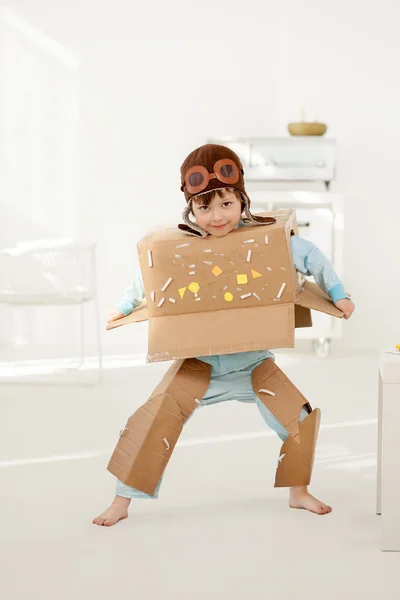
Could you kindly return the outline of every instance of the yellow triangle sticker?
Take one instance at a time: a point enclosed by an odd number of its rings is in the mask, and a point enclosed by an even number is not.
[[[185,287],[181,288],[178,291],[180,295],[181,299],[182,299],[184,295],[187,288]]]
[[[252,273],[253,278],[257,278],[262,276],[262,274],[252,269],[251,271]]]

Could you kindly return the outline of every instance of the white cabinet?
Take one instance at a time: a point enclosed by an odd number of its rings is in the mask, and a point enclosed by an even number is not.
[[[338,275],[342,278],[342,264],[343,230],[344,223],[343,212],[344,199],[342,194],[325,192],[302,191],[286,192],[263,190],[252,190],[251,184],[246,187],[252,202],[252,209],[254,213],[288,208],[293,208],[296,212],[299,229],[299,235],[315,243],[331,262]],[[329,353],[331,340],[342,336],[342,320],[313,311],[313,327],[296,330],[296,339],[313,339],[316,352],[321,356],[325,356]]]
[[[208,139],[210,143],[222,144],[229,147],[239,155],[244,168],[246,182],[261,182],[270,181],[283,182],[294,181],[298,182],[313,181],[323,182],[328,189],[331,181],[335,178],[336,170],[336,141],[325,137],[313,136],[296,136],[281,138],[228,138]]]

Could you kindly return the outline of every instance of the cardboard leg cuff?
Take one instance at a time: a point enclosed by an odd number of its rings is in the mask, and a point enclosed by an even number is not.
[[[310,483],[314,461],[317,440],[320,421],[320,410],[316,407],[299,425],[300,434],[298,443],[290,437],[286,439],[281,448],[276,474],[275,487],[307,486]]]
[[[148,494],[153,495],[178,440],[185,421],[196,408],[206,392],[210,382],[211,366],[196,359],[186,359],[175,362],[168,371],[147,402],[131,416],[121,433],[120,438],[107,467],[109,471],[124,483]]]
[[[252,371],[252,378],[253,390],[260,399],[281,424],[283,425],[288,432],[290,437],[299,443],[299,426],[298,422],[300,411],[304,405],[309,406],[307,400],[280,369],[272,359],[267,359]]]

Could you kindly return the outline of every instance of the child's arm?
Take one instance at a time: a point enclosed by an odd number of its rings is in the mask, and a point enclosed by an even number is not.
[[[132,284],[125,289],[122,300],[117,304],[116,308],[110,311],[108,320],[111,321],[121,318],[130,314],[138,306],[143,302],[145,296],[144,287],[141,271],[139,269]]]
[[[329,260],[316,245],[309,241],[297,236],[291,236],[291,246],[296,270],[305,275],[309,276],[313,276],[316,282],[323,291],[328,294],[336,306],[344,312],[345,318],[349,318],[354,310],[354,305],[346,294],[342,282],[338,276]]]

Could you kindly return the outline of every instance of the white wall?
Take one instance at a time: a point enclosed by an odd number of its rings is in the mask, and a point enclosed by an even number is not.
[[[357,312],[344,328],[344,344],[353,347],[375,347],[388,342],[396,342],[400,334],[400,313],[398,300],[400,292],[400,266],[398,260],[398,229],[400,221],[400,205],[398,201],[398,141],[400,137],[400,120],[398,116],[400,101],[400,85],[398,71],[400,56],[400,43],[396,24],[400,16],[400,5],[394,0],[374,1],[368,4],[338,0],[334,3],[321,3],[314,0],[299,3],[294,0],[286,0],[282,14],[282,33],[279,98],[281,131],[293,108],[305,106],[317,109],[319,118],[329,123],[329,135],[338,139],[338,178],[331,190],[344,192],[346,200],[345,219],[344,275],[347,289],[351,290],[357,304]]]
[[[361,2],[351,3],[340,0],[330,6],[309,0],[301,4],[292,0],[279,3],[251,1],[202,2],[200,6],[177,0],[147,4],[122,0],[112,3],[86,0],[57,3],[46,0],[10,0],[7,6],[73,53],[79,65],[69,86],[75,85],[78,105],[77,143],[76,193],[68,200],[69,219],[62,219],[65,234],[75,233],[98,242],[100,297],[102,313],[117,300],[137,265],[135,243],[150,226],[178,221],[184,200],[179,188],[179,167],[186,154],[210,136],[250,135],[284,135],[287,121],[303,106],[316,110],[319,118],[329,123],[329,135],[339,140],[339,174],[333,189],[346,194],[345,279],[357,302],[357,314],[345,327],[344,345],[373,348],[392,336],[394,323],[399,324],[396,294],[400,291],[399,269],[395,261],[400,210],[396,198],[396,144],[400,127],[396,114],[400,98],[397,70],[400,51],[395,28],[399,11],[394,1],[373,2],[368,9]],[[145,346],[145,327],[141,327],[137,338],[132,327],[103,335],[107,349],[139,350]],[[52,317],[51,330],[60,343],[71,338],[64,322]],[[48,210],[43,222],[49,230],[59,231],[60,219]],[[37,317],[38,341],[50,340],[42,317]],[[25,189],[23,201],[27,214],[33,211]],[[53,62],[49,75],[62,72]],[[2,172],[2,190],[10,174]],[[53,188],[49,187],[43,193],[53,199]],[[58,196],[59,212],[66,208]],[[17,229],[7,236],[19,238]],[[21,147],[28,141],[21,137]]]

